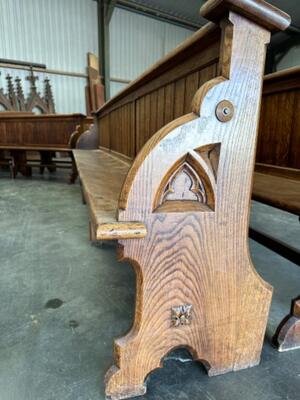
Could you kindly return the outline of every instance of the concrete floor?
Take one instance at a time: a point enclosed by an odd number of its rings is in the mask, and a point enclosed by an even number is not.
[[[103,375],[112,362],[112,343],[114,338],[123,334],[129,329],[133,314],[135,277],[130,265],[117,262],[114,246],[95,247],[88,241],[87,207],[82,205],[79,184],[69,186],[65,172],[49,178],[46,173],[43,178],[36,176],[28,180],[19,178],[14,181],[2,174],[0,181],[0,238],[1,242],[0,327],[0,400],[104,400]],[[300,268],[255,243],[251,243],[251,254],[258,271],[275,289],[261,364],[254,368],[213,378],[208,378],[201,365],[192,361],[185,351],[174,352],[165,359],[164,368],[153,372],[148,379],[148,393],[144,396],[144,400],[182,400],[186,399],[207,400],[300,400],[300,350],[287,353],[278,353],[269,343],[277,325],[290,308],[290,299],[300,294]],[[252,224],[299,246],[300,225],[295,217],[256,203],[252,213]]]

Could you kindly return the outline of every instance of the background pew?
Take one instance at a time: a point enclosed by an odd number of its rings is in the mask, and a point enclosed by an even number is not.
[[[92,117],[87,117],[82,114],[48,114],[37,115],[20,113],[0,113],[0,150],[10,152],[14,160],[14,176],[19,172],[27,176],[31,174],[31,166],[37,166],[42,169],[44,166],[56,168],[51,159],[43,158],[43,152],[46,156],[51,152],[66,152],[70,155],[72,149],[70,140],[72,135],[79,125],[80,134],[84,132],[92,121]],[[28,164],[26,153],[35,151],[42,153],[41,162]],[[68,168],[72,168],[71,181],[73,174],[77,175],[70,161]]]

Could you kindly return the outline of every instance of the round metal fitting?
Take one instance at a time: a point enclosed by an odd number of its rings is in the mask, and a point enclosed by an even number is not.
[[[227,100],[223,100],[217,105],[216,110],[216,115],[217,119],[221,122],[227,122],[231,120],[233,118],[234,114],[234,108],[233,104],[229,101]]]

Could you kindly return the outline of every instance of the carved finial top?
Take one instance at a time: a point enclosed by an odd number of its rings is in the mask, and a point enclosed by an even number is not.
[[[44,97],[49,109],[50,114],[51,113],[55,113],[55,108],[54,99],[52,91],[52,89],[49,78],[47,76],[44,81],[45,87],[45,95]]]
[[[24,95],[22,86],[22,82],[20,78],[18,77],[17,76],[15,80],[17,89],[18,96],[20,96],[24,97]]]
[[[30,81],[31,85],[31,89],[33,92],[37,92],[35,91],[37,90],[35,81],[39,79],[37,76],[34,76],[33,69],[31,65],[30,70],[30,75],[26,77],[26,80]]]
[[[7,82],[8,92],[10,98],[14,97],[15,96],[15,92],[14,87],[12,80],[13,78],[8,73],[6,77]]]
[[[230,10],[240,14],[271,31],[285,30],[291,24],[291,19],[289,15],[274,6],[263,0],[209,0],[201,7],[200,14],[204,17],[214,22],[219,22]]]

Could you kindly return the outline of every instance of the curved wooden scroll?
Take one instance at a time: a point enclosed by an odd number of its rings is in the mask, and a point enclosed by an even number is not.
[[[87,130],[79,136],[77,141],[76,144],[76,148],[79,149],[89,150],[98,149],[99,145],[98,125],[97,124],[95,120],[94,123],[90,126],[88,130]]]
[[[152,370],[161,367],[161,359],[172,350],[178,347],[186,347],[195,359],[202,362],[211,376],[254,366],[259,363],[272,293],[272,287],[261,279],[254,269],[248,250],[248,222],[256,139],[266,46],[270,38],[270,32],[229,9],[228,14],[221,22],[223,31],[221,63],[220,68],[222,76],[209,82],[200,88],[194,99],[194,112],[172,122],[161,130],[149,140],[137,157],[129,172],[120,196],[118,220],[142,222],[147,228],[147,236],[142,239],[120,240],[119,259],[131,261],[137,275],[137,286],[135,316],[133,327],[127,335],[115,341],[116,364],[106,374],[106,394],[113,399],[118,399],[140,395],[146,392],[145,379]]]

